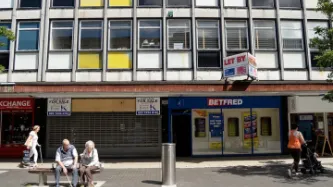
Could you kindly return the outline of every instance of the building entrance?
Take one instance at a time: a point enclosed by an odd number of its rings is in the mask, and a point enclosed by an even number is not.
[[[180,115],[172,115],[172,125],[173,141],[176,145],[176,156],[179,157],[187,157],[191,156],[191,116],[187,114],[182,114]]]

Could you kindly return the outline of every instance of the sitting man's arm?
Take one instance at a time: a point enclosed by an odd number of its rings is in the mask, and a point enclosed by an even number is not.
[[[78,153],[76,149],[74,147],[72,154],[74,158],[74,161],[73,168],[77,168],[78,158]]]
[[[57,152],[56,155],[55,161],[56,161],[58,165],[62,168],[64,173],[66,174],[67,173],[67,169],[66,168],[62,162],[60,157],[60,153]]]

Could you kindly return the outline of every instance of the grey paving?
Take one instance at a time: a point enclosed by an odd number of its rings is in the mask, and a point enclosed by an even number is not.
[[[323,174],[313,176],[307,175],[303,175],[293,179],[286,178],[286,171],[288,167],[286,164],[272,163],[266,166],[240,166],[220,168],[187,169],[177,169],[177,186],[180,187],[260,187],[264,186],[273,187],[286,187],[290,186],[307,187],[332,187],[333,181],[333,172],[329,169]],[[97,181],[106,181],[102,187],[156,187],[161,185],[161,173],[160,169],[107,169],[95,177]],[[0,174],[0,187],[17,187],[35,183],[38,181],[38,176],[34,175],[28,174],[26,170],[20,169],[22,170],[9,170],[7,172]],[[48,180],[52,181],[54,180],[51,175]]]

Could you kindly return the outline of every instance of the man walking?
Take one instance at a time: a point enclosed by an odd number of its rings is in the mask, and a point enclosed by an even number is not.
[[[73,187],[76,187],[78,182],[78,168],[77,170],[78,154],[76,148],[72,145],[70,143],[68,139],[64,139],[62,143],[62,146],[57,149],[55,161],[57,162],[57,166],[55,170],[55,175],[56,187],[59,187],[59,183],[61,172],[63,172],[66,176],[69,170],[73,171],[72,172],[72,183]]]

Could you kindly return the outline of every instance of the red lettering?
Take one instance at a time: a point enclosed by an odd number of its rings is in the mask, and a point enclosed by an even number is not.
[[[237,57],[237,61],[238,63],[243,62],[245,61],[246,55],[241,56]]]
[[[229,65],[234,64],[234,58],[229,58],[231,59],[224,60],[224,65]]]

